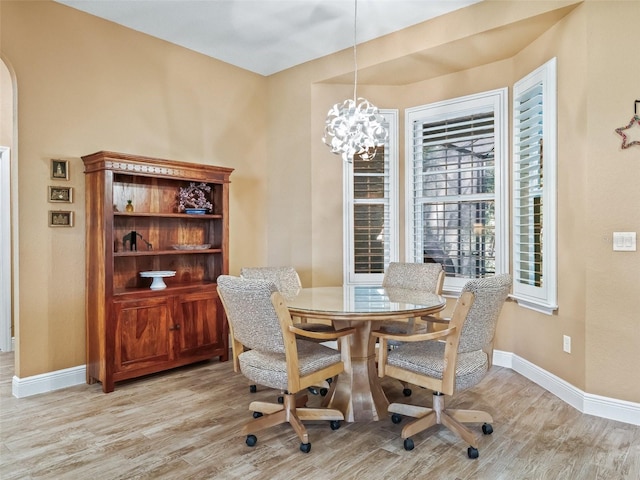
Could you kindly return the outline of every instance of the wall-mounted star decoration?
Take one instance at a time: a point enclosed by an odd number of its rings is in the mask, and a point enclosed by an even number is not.
[[[623,131],[631,129],[635,125],[640,126],[640,117],[638,114],[637,108],[640,103],[640,100],[635,100],[634,105],[634,116],[631,120],[628,125],[615,129],[615,132],[622,136],[622,149],[628,148],[634,145],[640,145],[640,136],[638,140],[633,140],[628,142],[627,134],[623,133]],[[633,131],[636,132],[637,129]]]
[[[634,114],[634,116],[628,125],[615,129],[615,132],[622,136],[623,141],[622,142],[622,148],[625,149],[630,147],[634,145],[640,145],[640,140],[635,140],[628,142],[628,138],[627,134],[623,133],[624,130],[629,130],[635,125],[640,126],[640,116]]]

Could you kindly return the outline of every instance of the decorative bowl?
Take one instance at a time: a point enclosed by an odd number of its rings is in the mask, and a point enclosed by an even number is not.
[[[203,208],[187,208],[183,211],[188,214],[197,214],[202,215],[207,213],[207,209]]]
[[[212,244],[175,244],[177,245],[172,245],[172,248],[176,250],[206,250],[210,248]]]

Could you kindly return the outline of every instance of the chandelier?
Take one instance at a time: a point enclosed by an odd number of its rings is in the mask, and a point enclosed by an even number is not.
[[[351,163],[355,155],[359,155],[362,160],[372,160],[376,154],[376,147],[383,146],[389,134],[383,124],[384,120],[377,107],[364,98],[357,96],[357,0],[355,0],[354,17],[354,44],[353,48],[354,64],[354,88],[353,99],[348,99],[331,107],[328,113],[325,123],[325,132],[322,141],[331,148],[332,153],[340,154],[345,162]]]

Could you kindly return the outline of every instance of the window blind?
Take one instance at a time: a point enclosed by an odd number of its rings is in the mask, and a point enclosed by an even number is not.
[[[513,176],[512,187],[513,283],[513,297],[520,305],[550,315],[557,307],[557,208],[556,184],[557,144],[557,100],[556,59],[553,58],[514,84],[513,95]]]
[[[448,277],[477,278],[495,274],[495,121],[493,108],[461,116],[454,116],[436,121],[414,121],[412,138],[414,155],[413,164],[414,228],[413,250],[417,261],[442,263]]]
[[[344,215],[344,282],[348,284],[358,284],[379,285],[382,281],[386,267],[392,261],[397,261],[399,253],[398,187],[398,150],[397,145],[398,111],[388,109],[380,111],[389,134],[386,143],[376,149],[376,155],[369,161],[355,155],[352,162],[343,164]]]
[[[540,287],[543,282],[543,190],[543,102],[542,81],[523,92],[515,99],[514,116],[514,228],[514,251],[516,255],[514,259],[514,276],[519,283]]]
[[[385,151],[384,147],[379,147],[373,160],[363,160],[356,155],[353,162],[353,231],[354,267],[355,273],[378,274],[383,273],[389,256],[389,235],[390,229],[389,204],[389,195],[388,156]]]

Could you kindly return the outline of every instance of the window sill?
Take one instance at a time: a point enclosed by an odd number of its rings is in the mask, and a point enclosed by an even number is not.
[[[548,315],[554,315],[554,313],[558,308],[557,304],[549,304],[543,303],[539,301],[535,301],[512,295],[510,295],[510,298],[516,301],[520,307],[526,308],[541,313]]]

